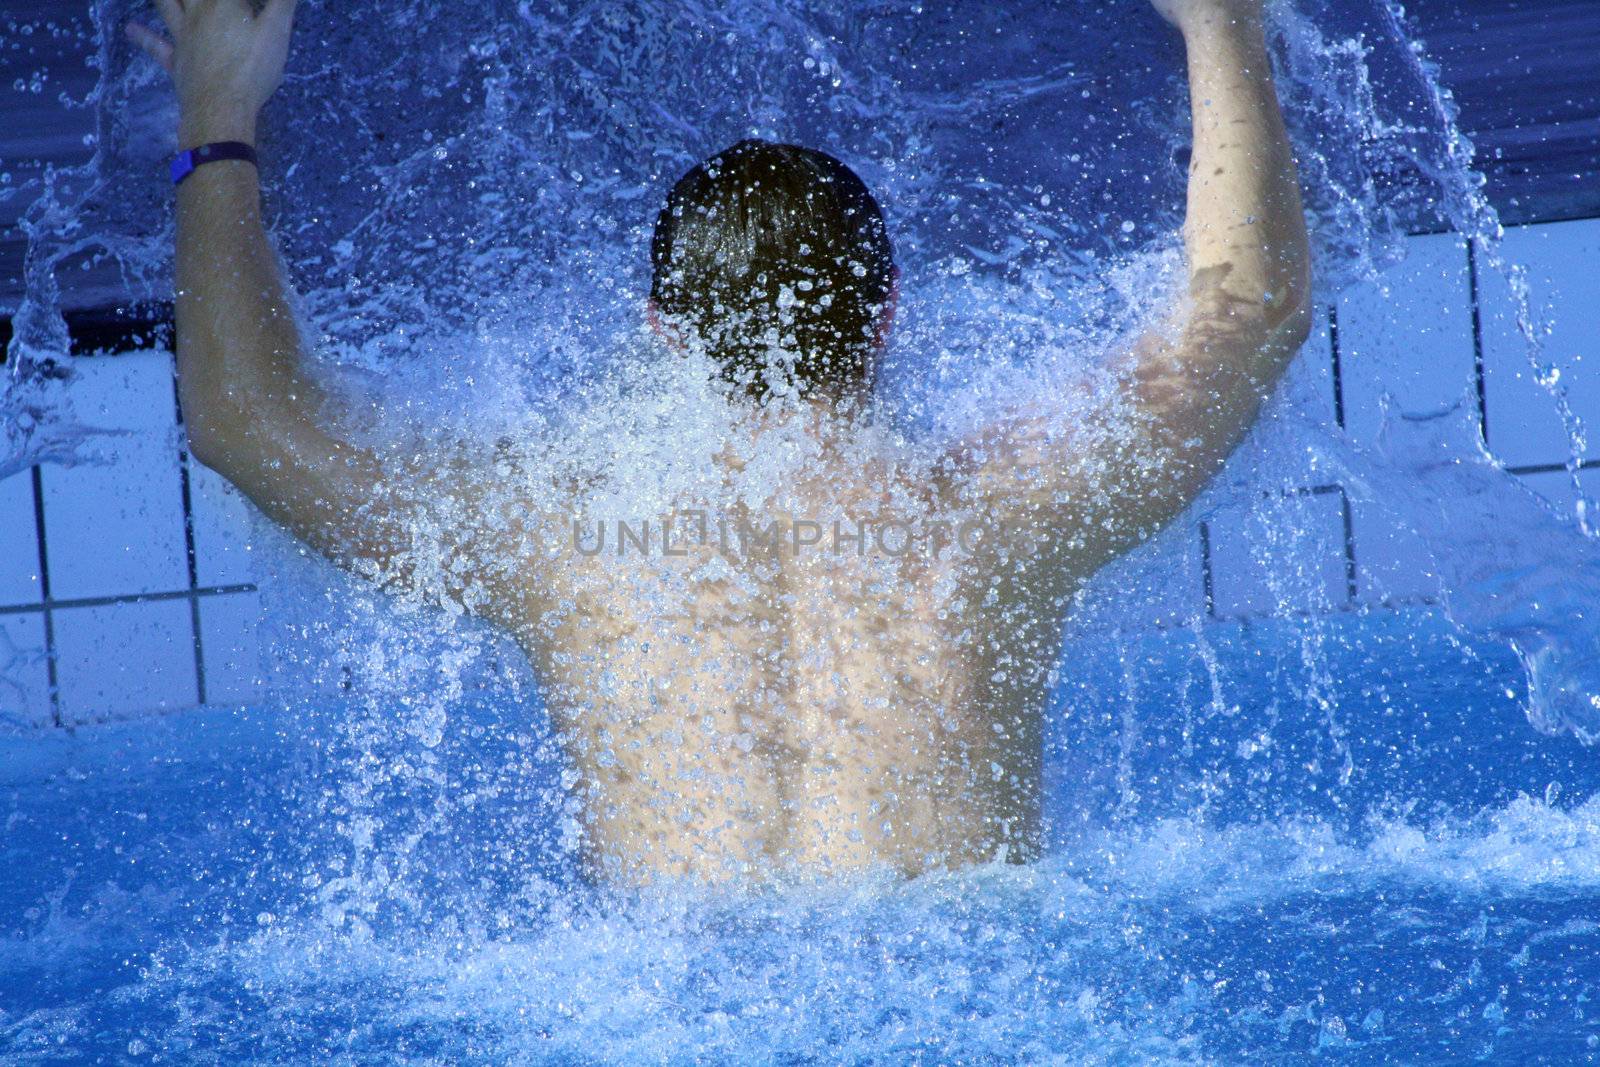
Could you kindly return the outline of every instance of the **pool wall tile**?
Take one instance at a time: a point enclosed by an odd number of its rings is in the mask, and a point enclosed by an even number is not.
[[[1358,603],[1365,605],[1396,605],[1431,601],[1439,596],[1441,589],[1437,566],[1424,540],[1400,516],[1396,508],[1377,501],[1352,500],[1350,504]]]
[[[189,706],[199,699],[227,703],[259,700],[265,683],[258,625],[261,599],[253,590],[254,518],[246,501],[217,474],[192,461],[187,466],[193,557],[191,577],[169,353],[147,352],[74,360],[74,400],[81,420],[128,436],[107,439],[110,466],[44,467],[39,473],[53,601],[114,597],[115,602],[0,614],[0,708],[8,722],[50,723],[57,713],[50,696],[47,634],[54,625],[59,714],[68,723]],[[1312,335],[1279,390],[1278,410],[1322,428],[1343,424],[1356,445],[1374,441],[1386,392],[1400,411],[1423,413],[1462,403],[1484,407],[1491,447],[1536,491],[1574,518],[1579,495],[1564,470],[1567,440],[1548,396],[1529,371],[1504,281],[1482,254],[1474,254],[1479,331],[1474,332],[1473,278],[1465,242],[1453,234],[1408,238],[1408,257],[1372,284],[1356,287],[1316,313]],[[1336,485],[1227,508],[1169,531],[1125,572],[1110,572],[1101,601],[1106,621],[1134,629],[1185,624],[1208,608],[1219,618],[1428,600],[1439,592],[1428,551],[1385,501],[1347,501]],[[1504,245],[1507,260],[1526,267],[1536,311],[1549,326],[1545,355],[1559,365],[1574,410],[1592,428],[1600,420],[1600,220],[1512,229]],[[0,607],[41,603],[31,472],[0,482]],[[1273,462],[1270,450],[1298,447],[1293,432],[1258,434],[1243,462]],[[1592,504],[1600,500],[1600,466],[1580,472],[1580,486]],[[290,673],[275,682],[317,691],[327,679]],[[215,586],[244,586],[247,592],[206,595]],[[149,593],[162,600],[130,602]]]
[[[41,476],[52,598],[69,599],[153,592],[188,587],[188,569],[175,430],[175,408],[170,357],[163,353],[142,353],[78,359],[72,366],[81,376],[72,389],[79,417],[92,425],[128,434],[100,442],[113,459],[107,465],[43,466]]]
[[[191,459],[188,466],[194,531],[197,583],[202,587],[247,583],[253,581],[251,516],[249,506],[242,494],[216,472]]]
[[[61,609],[53,612],[62,721],[69,724],[93,722],[150,712],[170,711],[195,705],[198,701],[190,602],[185,599]]]
[[[42,596],[34,503],[32,470],[19,473],[0,481],[0,607],[39,602]]]
[[[1564,516],[1574,523],[1578,521],[1578,507],[1580,500],[1585,503],[1587,519],[1591,527],[1600,528],[1600,467],[1590,467],[1578,471],[1576,487],[1571,473],[1565,470],[1543,471],[1518,476],[1525,485],[1546,499]]]
[[[9,728],[40,728],[53,724],[53,712],[49,692],[49,676],[44,616],[40,611],[0,616],[0,734]]]
[[[1135,631],[1188,625],[1194,619],[1204,617],[1205,607],[1202,553],[1198,533],[1193,524],[1171,528],[1158,536],[1157,542],[1139,550],[1122,561],[1112,563],[1090,583],[1088,601],[1092,624]]]
[[[1587,427],[1589,442],[1579,458],[1600,458],[1600,347],[1600,219],[1531,226],[1509,230],[1501,248],[1505,261],[1524,269],[1534,321],[1543,326],[1541,362],[1560,371],[1556,383],[1566,394],[1569,405]],[[1516,319],[1516,303],[1506,278],[1481,252],[1477,258],[1490,448],[1508,466],[1565,464],[1573,449],[1550,391],[1540,384]]]
[[[1280,390],[1289,409],[1311,424],[1320,427],[1336,426],[1336,394],[1331,343],[1329,310],[1328,306],[1319,306],[1315,311],[1311,334],[1287,372]]]
[[[1186,548],[1163,558],[1163,579],[1154,583],[1151,593],[1140,606],[1141,615],[1148,625],[1166,628],[1188,624],[1194,619],[1203,617],[1205,610],[1203,562],[1197,531],[1185,531],[1188,535]]]
[[[210,704],[249,703],[259,699],[264,693],[257,628],[260,612],[259,596],[252,592],[203,597],[199,603],[203,654],[205,701]]]
[[[1346,529],[1344,495],[1331,485],[1318,491],[1266,497],[1252,506],[1232,506],[1215,511],[1205,522],[1205,539],[1211,614],[1221,618],[1261,615],[1299,614],[1342,609],[1350,605],[1350,571],[1346,553]]]
[[[1352,439],[1365,444],[1377,439],[1383,416],[1383,399],[1388,393],[1399,411],[1409,413],[1437,412],[1457,403],[1476,405],[1476,365],[1466,244],[1457,234],[1409,237],[1405,260],[1384,272],[1377,282],[1357,285],[1340,296],[1337,306],[1341,379],[1346,429]]]

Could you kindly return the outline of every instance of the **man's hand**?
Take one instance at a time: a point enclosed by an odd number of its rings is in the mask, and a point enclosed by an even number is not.
[[[1186,34],[1208,23],[1258,22],[1262,17],[1263,0],[1152,0],[1152,5],[1163,18]]]
[[[128,36],[172,74],[180,103],[180,148],[226,139],[254,143],[257,113],[282,80],[296,0],[265,0],[257,11],[250,0],[154,0],[172,40],[137,22],[127,25]]]

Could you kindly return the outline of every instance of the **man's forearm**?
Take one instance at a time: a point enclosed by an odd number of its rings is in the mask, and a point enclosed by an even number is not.
[[[1246,11],[1230,16],[1217,11],[1199,18],[1184,30],[1188,56],[1194,143],[1191,162],[1185,237],[1195,287],[1217,286],[1243,309],[1262,308],[1266,327],[1276,329],[1304,315],[1309,295],[1308,253],[1303,213],[1292,154],[1275,92],[1259,13]]]
[[[191,454],[226,477],[270,517],[331,558],[368,572],[389,568],[385,581],[416,583],[414,561],[408,556],[421,506],[412,490],[431,474],[418,464],[391,463],[374,451],[343,440],[321,427],[322,396],[301,365],[302,347],[288,291],[262,223],[258,174],[250,163],[218,160],[194,168],[177,190],[177,350],[179,384]],[[172,75],[179,99],[181,148],[221,141],[255,142],[256,117],[282,78],[292,26],[294,0],[154,0],[172,40],[137,22],[128,26],[129,36]],[[433,479],[434,496],[445,496],[451,487]]]
[[[210,465],[226,466],[248,428],[248,420],[280,405],[305,402],[297,368],[301,344],[287,294],[261,221],[258,179],[254,165],[238,161],[219,161],[197,168],[178,189],[177,279],[177,351],[180,389],[192,448]]]
[[[1188,54],[1194,137],[1184,235],[1189,267],[1188,299],[1173,309],[1171,317],[1140,336],[1130,348],[1123,413],[1114,420],[1105,443],[1119,469],[1115,510],[1079,524],[1108,530],[1097,542],[1108,556],[1174,517],[1195,498],[1236,447],[1308,333],[1310,290],[1307,240],[1293,157],[1273,86],[1258,0],[1156,0],[1156,7],[1184,33]]]

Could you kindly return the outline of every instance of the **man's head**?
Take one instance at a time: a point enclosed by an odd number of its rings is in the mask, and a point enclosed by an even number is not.
[[[873,360],[893,312],[896,273],[881,210],[864,184],[844,163],[824,153],[792,145],[745,139],[693,168],[675,184],[657,221],[652,244],[652,301],[657,312],[674,327],[699,338],[726,378],[759,398],[768,394],[771,367],[786,372],[795,389],[806,396],[842,397],[868,384]]]

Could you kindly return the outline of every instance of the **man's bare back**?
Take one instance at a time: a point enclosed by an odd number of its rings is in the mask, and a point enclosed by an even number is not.
[[[721,374],[753,392],[727,401],[733,426],[754,433],[784,409],[815,439],[812,460],[764,494],[676,499],[672,506],[782,530],[876,517],[1010,532],[976,541],[914,551],[832,551],[832,543],[745,553],[688,538],[657,551],[584,553],[564,532],[570,519],[641,525],[662,516],[585,514],[579,494],[504,498],[505,471],[492,462],[472,468],[353,443],[323,423],[325,396],[303,370],[301,337],[262,222],[255,168],[225,152],[192,170],[178,191],[178,380],[192,455],[225,475],[267,514],[333,560],[401,594],[462,607],[514,633],[538,667],[553,714],[581,776],[589,860],[618,878],[892,865],[902,870],[1033,855],[1039,843],[1040,718],[1068,597],[1090,573],[1150,535],[1193,500],[1245,433],[1309,329],[1309,258],[1292,154],[1277,107],[1258,0],[1152,0],[1187,42],[1194,134],[1186,224],[1187,292],[1107,363],[1107,377],[1085,404],[1043,395],[920,466],[862,451],[848,409],[870,392],[874,361],[893,320],[899,281],[880,213],[857,176],[835,158],[799,147],[742,142],[681,178],[657,224],[647,321],[673,346],[692,334],[727,357]],[[156,0],[173,42],[142,26],[129,33],[175,76],[182,147],[254,140],[256,115],[282,77],[294,0]],[[749,382],[749,359],[773,356],[766,338],[793,331],[770,379]],[[795,262],[805,269],[793,286],[754,285]],[[768,405],[762,388],[804,395],[797,408]],[[712,195],[745,197],[738,211],[721,210]]]
[[[548,599],[570,606],[515,627],[540,669],[541,683],[584,783],[590,855],[613,875],[751,874],[801,867],[840,870],[884,863],[905,871],[998,858],[1025,859],[1037,851],[1040,711],[1055,645],[1060,620],[1022,618],[1027,603],[983,597],[993,557],[977,548],[983,532],[949,512],[912,473],[890,462],[861,462],[860,445],[826,448],[759,511],[721,499],[696,499],[666,518],[579,519]],[[847,426],[809,432],[843,435]]]

